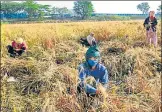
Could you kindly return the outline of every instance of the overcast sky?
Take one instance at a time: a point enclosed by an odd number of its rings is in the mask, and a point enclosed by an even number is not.
[[[142,12],[137,10],[137,5],[141,3],[142,2],[148,2],[150,7],[150,10],[154,10],[156,12],[159,5],[161,5],[161,1],[92,1],[93,5],[94,5],[94,9],[96,13],[142,13]],[[74,1],[38,1],[36,2],[41,4],[48,5],[59,7],[67,7],[69,9],[73,9],[74,3]]]
[[[161,1],[92,1],[92,2],[94,6],[95,12],[100,13],[142,13],[142,12],[137,10],[137,5],[141,3],[142,2],[148,2],[150,7],[150,10],[154,10],[156,12],[158,7],[161,3]],[[46,4],[58,7],[66,7],[70,9],[73,9],[74,3],[73,1],[38,1],[38,3],[42,4]]]

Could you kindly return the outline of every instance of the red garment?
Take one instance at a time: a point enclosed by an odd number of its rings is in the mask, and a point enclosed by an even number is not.
[[[12,43],[12,47],[16,49],[20,49],[24,48],[26,51],[27,47],[27,46],[25,42],[21,43],[22,44],[16,43],[14,40]]]
[[[154,19],[154,16],[150,16],[151,21],[155,20]]]

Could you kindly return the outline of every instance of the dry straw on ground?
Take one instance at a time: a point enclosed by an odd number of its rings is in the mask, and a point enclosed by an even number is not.
[[[125,21],[121,22],[118,21],[114,22],[89,22],[67,23],[26,24],[2,25],[1,38],[2,42],[1,77],[2,75],[1,86],[1,99],[2,103],[1,112],[8,112],[12,111],[17,112],[81,112],[89,110],[91,112],[99,111],[104,112],[160,112],[160,92],[160,76],[161,70],[160,45],[155,49],[154,47],[148,46],[144,43],[145,39],[145,31],[141,21]],[[94,32],[96,39],[101,41],[99,46],[103,63],[107,68],[109,72],[109,89],[103,90],[101,86],[102,93],[97,97],[89,99],[84,94],[80,95],[77,95],[75,90],[77,85],[78,77],[77,66],[85,60],[84,55],[87,49],[77,42],[79,38],[87,36],[90,32]],[[10,44],[15,37],[20,36],[26,40],[29,48],[28,52],[19,58],[13,59],[7,56],[6,45]],[[161,27],[159,22],[158,29],[158,40],[160,44],[160,35]],[[14,77],[17,82],[7,82],[8,77]],[[70,88],[74,91],[69,94],[67,88]]]

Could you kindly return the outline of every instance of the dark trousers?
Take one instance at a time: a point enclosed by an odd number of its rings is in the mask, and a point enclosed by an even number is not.
[[[80,40],[82,45],[89,46],[91,46],[88,42],[86,38],[81,38]],[[92,46],[96,45],[97,43],[98,42],[94,41],[92,42]]]
[[[82,45],[89,46],[90,46],[90,45],[87,40],[86,38],[81,38],[80,40]]]
[[[8,54],[9,52],[11,57],[15,57],[16,55],[21,56],[22,54],[25,50],[23,47],[22,49],[18,51],[14,50],[14,48],[10,45],[7,46]]]

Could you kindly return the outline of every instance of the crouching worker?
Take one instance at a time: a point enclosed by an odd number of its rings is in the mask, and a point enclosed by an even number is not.
[[[80,40],[82,44],[83,45],[88,46],[92,46],[96,45],[97,42],[96,41],[94,37],[94,33],[89,33],[91,34],[86,37],[88,38],[81,38]]]
[[[88,96],[95,96],[100,93],[100,92],[97,87],[97,86],[100,82],[106,90],[108,82],[108,72],[105,66],[99,63],[100,58],[100,54],[97,46],[93,46],[89,48],[86,53],[86,62],[82,63],[79,67],[79,77],[80,81],[77,88],[78,93],[82,93],[80,92],[85,91],[87,95]],[[94,77],[96,84],[94,83],[90,85],[91,84],[86,83],[87,81],[85,80],[89,77]]]
[[[12,45],[8,45],[7,48],[9,54],[10,52],[10,56],[13,57],[17,56],[21,56],[23,52],[24,54],[25,50],[26,52],[27,46],[23,39],[21,38],[19,38],[17,39],[13,41],[12,40]]]

